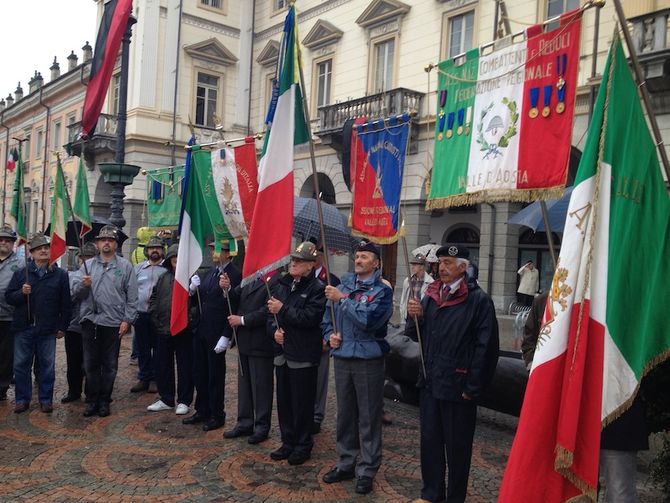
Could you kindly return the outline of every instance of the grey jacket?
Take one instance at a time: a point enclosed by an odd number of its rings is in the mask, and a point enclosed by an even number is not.
[[[81,299],[77,298],[73,293],[73,287],[76,281],[80,282],[84,274],[84,268],[81,266],[79,270],[68,272],[72,304],[72,313],[69,325],[67,331],[81,334],[82,333],[80,321],[80,315]]]
[[[130,262],[121,257],[116,256],[105,266],[99,255],[86,261],[92,281],[91,287],[85,287],[82,282],[82,277],[75,277],[72,288],[73,298],[81,300],[80,315],[81,322],[88,320],[97,325],[109,327],[117,327],[124,321],[133,324],[137,316],[138,291],[136,275]]]
[[[6,259],[0,262],[0,321],[13,321],[14,306],[9,305],[6,301],[4,294],[15,271],[23,267],[24,265],[23,260],[18,257],[16,253],[11,253]]]

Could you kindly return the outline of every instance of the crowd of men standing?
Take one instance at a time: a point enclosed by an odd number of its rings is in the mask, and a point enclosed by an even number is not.
[[[60,402],[74,402],[85,396],[84,416],[109,416],[122,338],[133,328],[139,363],[137,379],[130,392],[158,392],[157,400],[146,408],[150,412],[174,410],[177,415],[190,415],[181,421],[208,431],[222,428],[226,420],[225,401],[226,350],[234,343],[238,348],[237,420],[223,438],[248,437],[248,444],[265,442],[270,432],[272,404],[276,395],[281,446],[269,454],[273,460],[299,465],[308,461],[325,412],[329,360],[332,356],[337,400],[337,464],[322,477],[329,484],[356,478],[355,491],[361,494],[371,493],[382,459],[384,357],[390,348],[385,338],[393,307],[392,286],[381,276],[379,247],[363,240],[354,253],[354,271],[340,278],[327,274],[322,261],[324,251],[311,242],[300,243],[291,254],[288,270],[257,277],[242,288],[240,271],[233,265],[227,243],[210,243],[213,266],[190,278],[189,326],[176,336],[170,333],[171,297],[179,249],[175,243],[166,250],[160,237],[150,238],[142,251],[146,260],[133,267],[118,252],[118,229],[106,225],[78,252],[78,269],[69,273],[49,261],[49,240],[38,234],[28,242],[30,260],[20,260],[14,250],[16,235],[9,229],[0,230],[0,399],[5,400],[12,378],[15,384],[15,414],[30,409],[33,372],[37,381],[40,411],[53,412],[56,339],[65,337],[68,391]],[[447,244],[438,250],[439,275],[433,283],[422,268],[423,257],[413,257],[412,273],[402,297],[408,335],[418,341],[423,355],[420,376],[421,459],[424,487],[419,501],[465,501],[477,400],[493,376],[498,350],[498,328],[491,300],[467,274],[468,250]],[[449,464],[449,486],[445,484],[446,460]]]

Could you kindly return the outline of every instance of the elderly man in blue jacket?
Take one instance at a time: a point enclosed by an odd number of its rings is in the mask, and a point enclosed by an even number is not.
[[[322,477],[325,483],[339,482],[357,477],[355,489],[358,494],[366,494],[372,491],[374,478],[381,464],[382,450],[381,442],[384,371],[384,354],[390,349],[384,338],[393,309],[392,290],[382,279],[379,269],[380,261],[380,250],[372,243],[364,241],[359,244],[355,256],[355,273],[344,274],[338,287],[326,286],[326,298],[334,304],[335,331],[330,311],[327,307],[322,325],[325,341],[330,345],[334,363],[337,403],[337,450],[339,457],[338,464]]]

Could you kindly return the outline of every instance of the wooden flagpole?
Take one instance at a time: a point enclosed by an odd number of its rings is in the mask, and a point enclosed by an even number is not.
[[[319,221],[321,244],[324,250],[324,266],[326,273],[326,282],[328,286],[332,286],[330,279],[330,268],[326,238],[323,212],[321,202],[321,191],[319,186],[314,147],[311,128],[311,124],[306,95],[306,90],[302,60],[302,53],[298,45],[298,64],[300,81],[300,85],[302,92],[302,101],[304,117],[308,130],[309,136],[309,145],[310,157],[314,190],[317,204],[317,213]],[[329,303],[333,328],[333,333],[337,333],[337,324],[335,314],[334,303]],[[291,0],[291,4],[295,4],[295,0]],[[295,21],[297,25],[297,13]],[[299,40],[295,42],[299,45]]]

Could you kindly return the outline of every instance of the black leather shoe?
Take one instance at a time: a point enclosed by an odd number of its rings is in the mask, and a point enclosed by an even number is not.
[[[362,477],[358,477],[355,487],[355,492],[359,494],[367,494],[371,492],[373,488],[373,478],[365,476],[360,476]]]
[[[258,444],[268,439],[268,434],[266,433],[253,433],[248,439],[248,443],[252,445]]]
[[[109,404],[103,403],[105,404],[100,404],[98,412],[99,417],[106,417],[110,415],[110,408]]]
[[[355,475],[353,471],[342,471],[336,466],[333,468],[322,477],[323,482],[330,484],[331,483],[339,482],[353,479]]]
[[[40,408],[41,412],[46,413],[52,413],[53,411],[53,406],[51,402],[43,402],[45,403],[40,403]]]
[[[197,412],[195,414],[189,417],[182,420],[182,424],[189,425],[200,423],[207,421],[208,417],[204,415]]]
[[[251,436],[254,430],[249,430],[245,429],[236,426],[232,429],[224,432],[223,437],[227,439],[231,439],[246,436]]]
[[[80,400],[80,395],[73,395],[69,393],[62,397],[61,402],[62,403],[68,403]]]
[[[225,419],[221,418],[210,418],[202,427],[203,431],[210,431],[218,429],[222,427],[225,423]]]
[[[287,446],[283,445],[276,450],[270,453],[270,458],[273,460],[278,461],[286,459],[290,456],[293,451],[293,449]]]
[[[320,433],[321,429],[321,423],[316,421],[314,421],[311,428],[311,434],[316,434]]]
[[[19,414],[24,412],[28,410],[29,408],[29,404],[25,403],[18,403],[20,404],[16,404],[14,408],[14,413]]]
[[[288,463],[291,465],[300,465],[304,463],[309,459],[310,459],[311,455],[309,451],[293,451],[288,458]]]
[[[96,415],[98,412],[98,404],[96,403],[88,403],[85,410],[83,414],[85,418],[86,417],[90,417]]]

